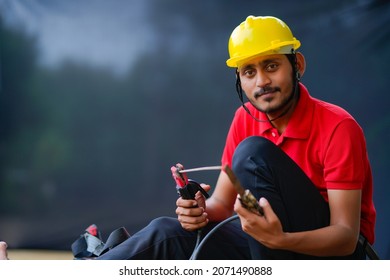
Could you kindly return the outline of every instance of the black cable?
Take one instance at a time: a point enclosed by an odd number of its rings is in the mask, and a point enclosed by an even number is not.
[[[217,225],[209,232],[206,235],[202,240],[195,248],[190,258],[190,260],[196,260],[200,251],[204,245],[210,237],[213,234],[221,227],[226,224],[239,218],[238,215],[231,216],[233,217],[228,218],[221,222]],[[198,239],[199,237],[199,230],[198,232]]]
[[[374,249],[364,236],[361,234],[360,233],[358,241],[363,248],[368,258],[372,260],[380,260],[380,258],[376,251]]]
[[[199,245],[201,241],[202,231],[202,229],[199,229],[197,232],[197,238],[196,243],[194,248],[194,252],[196,249]]]

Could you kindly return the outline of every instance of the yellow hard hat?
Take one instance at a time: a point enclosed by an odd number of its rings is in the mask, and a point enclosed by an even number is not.
[[[230,58],[226,62],[229,67],[237,67],[248,59],[259,55],[280,54],[286,54],[291,53],[291,49],[297,50],[301,44],[293,35],[289,27],[281,20],[275,17],[268,16],[262,17],[248,16],[245,21],[234,29],[230,37],[228,46]]]

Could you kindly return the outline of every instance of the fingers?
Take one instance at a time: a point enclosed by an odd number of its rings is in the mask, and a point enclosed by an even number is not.
[[[208,221],[204,221],[204,222],[197,224],[193,224],[181,223],[182,228],[188,231],[195,231],[204,227],[208,224]]]
[[[205,212],[204,212],[199,216],[194,216],[178,215],[178,219],[183,228],[189,231],[197,230],[198,229],[203,227],[207,225],[209,221],[207,217],[207,213]]]
[[[201,183],[203,184],[200,184],[203,189],[207,192],[210,191],[211,187],[210,185],[205,184]]]
[[[262,197],[259,201],[259,205],[263,208],[264,214],[264,215],[267,219],[267,220],[271,219],[275,217],[277,218],[276,214],[273,211],[271,206],[266,198]],[[239,198],[241,197],[238,195],[235,202],[234,207],[234,211],[238,214],[244,217],[248,217],[248,216],[253,214],[252,212],[244,207],[243,206]]]
[[[179,221],[184,229],[191,231],[204,227],[208,222],[207,214],[204,207],[199,206],[197,200],[187,200],[179,198],[176,203],[177,205],[176,212]]]
[[[248,219],[254,215],[260,216],[259,215],[257,212],[255,213],[252,211],[244,207],[240,199],[240,196],[238,195],[235,202],[234,207],[234,211],[242,217],[246,219]]]
[[[8,260],[7,251],[7,246],[6,242],[2,241],[0,241],[0,260]]]
[[[205,209],[202,207],[193,207],[189,208],[183,207],[177,207],[175,212],[179,217],[179,215],[182,216],[199,217],[200,216],[204,213],[205,213]]]
[[[270,204],[266,198],[262,197],[259,201],[260,206],[263,208],[264,214],[264,215],[266,219],[269,223],[274,222],[280,221],[279,220],[279,219],[273,210]]]
[[[179,197],[176,202],[176,206],[178,207],[189,208],[196,207],[198,206],[198,202],[194,199],[195,200],[189,199],[184,199],[180,197]]]
[[[243,210],[244,207],[242,205],[240,199],[239,201],[240,196],[238,195],[237,195],[234,206],[234,210],[237,214],[241,215],[245,214]]]
[[[176,214],[178,215],[178,219],[184,229],[191,231],[193,231],[203,227],[207,225],[209,221],[207,217],[207,214],[205,210],[206,207],[205,198],[199,190],[195,195],[194,199],[184,199],[180,197],[176,201],[177,208],[176,209]],[[201,184],[201,186],[207,193],[211,189],[211,185]]]
[[[196,230],[203,227],[207,225],[209,221],[206,213],[203,208],[199,207],[200,208],[193,209],[192,208],[190,212],[187,212],[188,209],[177,209],[176,211],[178,215],[178,220],[183,228],[190,231]],[[195,215],[199,213],[201,214],[197,215]]]

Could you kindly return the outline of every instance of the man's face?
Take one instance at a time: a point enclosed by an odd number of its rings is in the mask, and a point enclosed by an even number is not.
[[[293,90],[292,67],[286,55],[279,54],[275,55],[261,56],[252,59],[244,63],[237,69],[240,76],[241,84],[242,88],[251,104],[260,111],[266,113],[270,116],[277,115],[283,111],[288,104],[290,96],[293,94]]]

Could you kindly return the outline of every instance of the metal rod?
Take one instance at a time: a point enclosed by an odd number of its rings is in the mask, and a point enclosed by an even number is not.
[[[204,166],[206,167],[201,167],[188,169],[184,169],[179,171],[179,173],[195,172],[200,171],[217,170],[221,170],[222,166]]]

